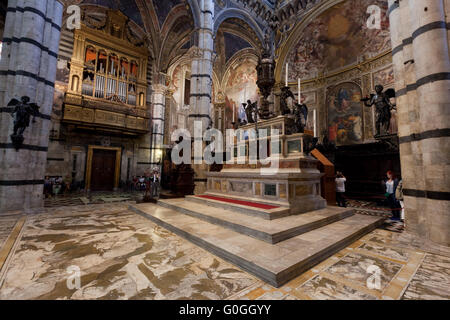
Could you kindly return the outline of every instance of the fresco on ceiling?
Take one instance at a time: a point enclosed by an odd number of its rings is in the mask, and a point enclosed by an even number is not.
[[[364,56],[370,58],[391,49],[389,22],[387,14],[388,5],[386,0],[348,0],[329,9],[323,13],[306,27],[297,43],[290,52],[287,59],[289,63],[289,78],[291,82],[299,78],[306,79],[314,78],[321,73],[327,73],[357,63],[359,57]],[[370,15],[366,13],[370,5],[378,5],[381,9],[381,29],[368,29],[367,24]]]
[[[89,4],[101,6],[109,8],[115,10],[119,10],[136,23],[143,28],[144,26],[141,15],[139,9],[134,0],[84,0],[79,2],[82,4]]]
[[[161,27],[164,23],[166,18],[174,6],[178,5],[182,3],[182,0],[163,0],[165,1],[159,0],[153,0],[153,4]]]
[[[362,95],[360,87],[354,83],[347,82],[336,86],[336,87],[329,89],[327,98],[328,114],[328,137],[331,142],[334,142],[338,145],[347,145],[356,144],[362,142],[363,136],[362,131],[363,127],[362,122],[362,110],[363,106],[361,101],[361,95]]]
[[[252,47],[248,42],[240,37],[233,34],[224,32],[225,47],[225,51],[226,61],[230,60],[237,52],[243,49]]]
[[[259,101],[257,82],[257,73],[256,68],[257,62],[248,58],[241,62],[238,66],[231,70],[228,78],[225,84],[225,98],[226,102],[225,117],[226,129],[232,128],[233,116],[233,111],[235,111],[235,121],[238,122],[238,113],[243,103],[250,99],[252,102]]]

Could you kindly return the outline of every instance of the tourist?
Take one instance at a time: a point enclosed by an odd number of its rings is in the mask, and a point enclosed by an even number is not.
[[[394,173],[392,171],[388,171],[386,175],[387,175],[387,180],[385,181],[386,191],[385,195],[387,199],[390,209],[391,207],[392,213],[392,219],[390,220],[396,221],[400,221],[400,209],[399,211],[400,206],[395,196],[396,190],[398,186],[399,182],[395,177]]]
[[[345,198],[345,191],[346,193],[345,187],[346,179],[344,175],[340,172],[337,172],[337,175],[335,180],[336,182],[336,199],[339,207],[343,207],[346,208],[347,204]]]
[[[62,187],[62,183],[63,183],[62,177],[59,177],[55,179],[53,185],[53,193],[56,197],[60,192]]]
[[[403,192],[403,180],[400,180],[400,181],[397,187],[395,194],[396,199],[398,200],[401,208],[401,211],[400,218],[403,223],[405,219],[404,211]]]
[[[159,185],[160,181],[159,176],[159,171],[158,169],[154,169],[151,178],[152,197],[155,198],[157,198],[159,194]]]
[[[52,196],[52,182],[49,176],[46,176],[44,180],[44,192],[45,198],[48,198]]]
[[[64,185],[64,194],[65,194],[71,191],[72,180],[72,176],[69,174],[67,174],[64,179],[63,181]]]

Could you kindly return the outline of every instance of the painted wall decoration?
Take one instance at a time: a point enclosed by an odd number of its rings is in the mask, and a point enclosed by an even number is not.
[[[302,92],[302,94],[301,101],[309,106],[310,105],[315,105],[317,102],[317,96],[316,92]],[[297,95],[298,97],[298,92]]]
[[[189,95],[190,90],[190,80],[186,81],[186,76],[189,78],[191,68],[189,60],[185,62],[178,64],[173,71],[171,75],[171,80],[169,87],[169,89],[173,92],[171,101],[170,102],[170,110],[169,119],[166,120],[169,126],[169,139],[171,139],[172,134],[175,130],[180,129],[187,129],[187,120],[190,112],[189,103],[188,99],[185,98],[186,90],[185,86],[189,86],[187,89]]]
[[[246,58],[241,62],[234,66],[230,67],[229,73],[225,83],[225,100],[226,104],[225,113],[225,122],[226,128],[232,128],[233,116],[233,110],[235,110],[235,121],[238,122],[238,112],[243,103],[250,99],[252,102],[259,101],[258,88],[256,84],[257,81],[256,60]]]
[[[392,66],[389,67],[383,70],[377,72],[373,74],[373,82],[374,86],[380,84],[384,86],[386,88],[390,86],[394,87],[394,71]]]
[[[338,145],[348,145],[360,143],[363,139],[363,130],[362,111],[363,105],[360,100],[361,100],[362,93],[360,88],[356,83],[346,82],[329,89],[327,97],[328,115],[328,132],[329,140],[336,143]]]
[[[387,14],[388,4],[386,0],[347,0],[329,9],[323,13],[306,27],[297,43],[289,53],[286,61],[289,62],[289,80],[294,81],[299,78],[306,79],[311,79],[322,73],[327,73],[357,63],[359,57],[370,58],[391,49],[389,22]],[[381,30],[369,29],[366,24],[369,17],[367,10],[370,5],[378,5],[382,10]]]

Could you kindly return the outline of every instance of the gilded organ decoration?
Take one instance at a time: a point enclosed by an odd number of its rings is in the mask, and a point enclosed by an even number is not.
[[[104,28],[93,28],[83,24],[80,29],[74,31],[74,48],[70,66],[69,89],[65,98],[65,108],[64,121],[75,122],[88,122],[92,125],[99,124],[148,132],[148,118],[146,113],[147,69],[148,53],[146,48],[135,45],[142,42],[135,39],[137,35],[129,29],[127,18],[121,13],[117,11],[108,11]],[[130,117],[135,116],[131,122],[125,119]],[[105,117],[106,112],[111,112],[110,116]],[[91,114],[88,118],[82,114]],[[97,110],[99,108],[104,111]]]

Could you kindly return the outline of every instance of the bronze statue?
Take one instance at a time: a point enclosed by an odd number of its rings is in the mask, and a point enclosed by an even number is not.
[[[375,85],[376,94],[370,94],[372,95],[361,100],[363,101],[366,107],[371,107],[375,105],[376,111],[376,136],[381,136],[383,128],[383,134],[387,134],[389,133],[391,117],[391,111],[395,109],[396,105],[391,103],[390,99],[395,97],[395,89],[389,89],[383,92],[384,88],[382,85]]]
[[[305,131],[306,126],[308,118],[308,107],[304,104],[300,104],[296,103],[294,108],[295,124],[295,133],[304,133]]]
[[[33,116],[33,123],[35,118],[39,113],[39,107],[33,103],[29,103],[30,98],[26,96],[23,96],[20,101],[16,99],[12,99],[7,106],[10,107],[14,106],[14,110],[11,114],[14,119],[14,126],[13,133],[11,136],[11,140],[18,151],[23,143],[24,139],[23,134],[25,130],[29,127],[30,123],[30,117]]]
[[[286,115],[291,114],[291,111],[288,105],[288,101],[287,103],[288,98],[293,98],[291,99],[295,100],[295,97],[289,87],[283,87],[282,90],[280,100],[280,107],[281,115]]]
[[[244,102],[244,107],[247,117],[247,122],[250,123],[254,123],[256,122],[257,112],[258,111],[257,102],[252,103],[249,99],[246,104]]]

